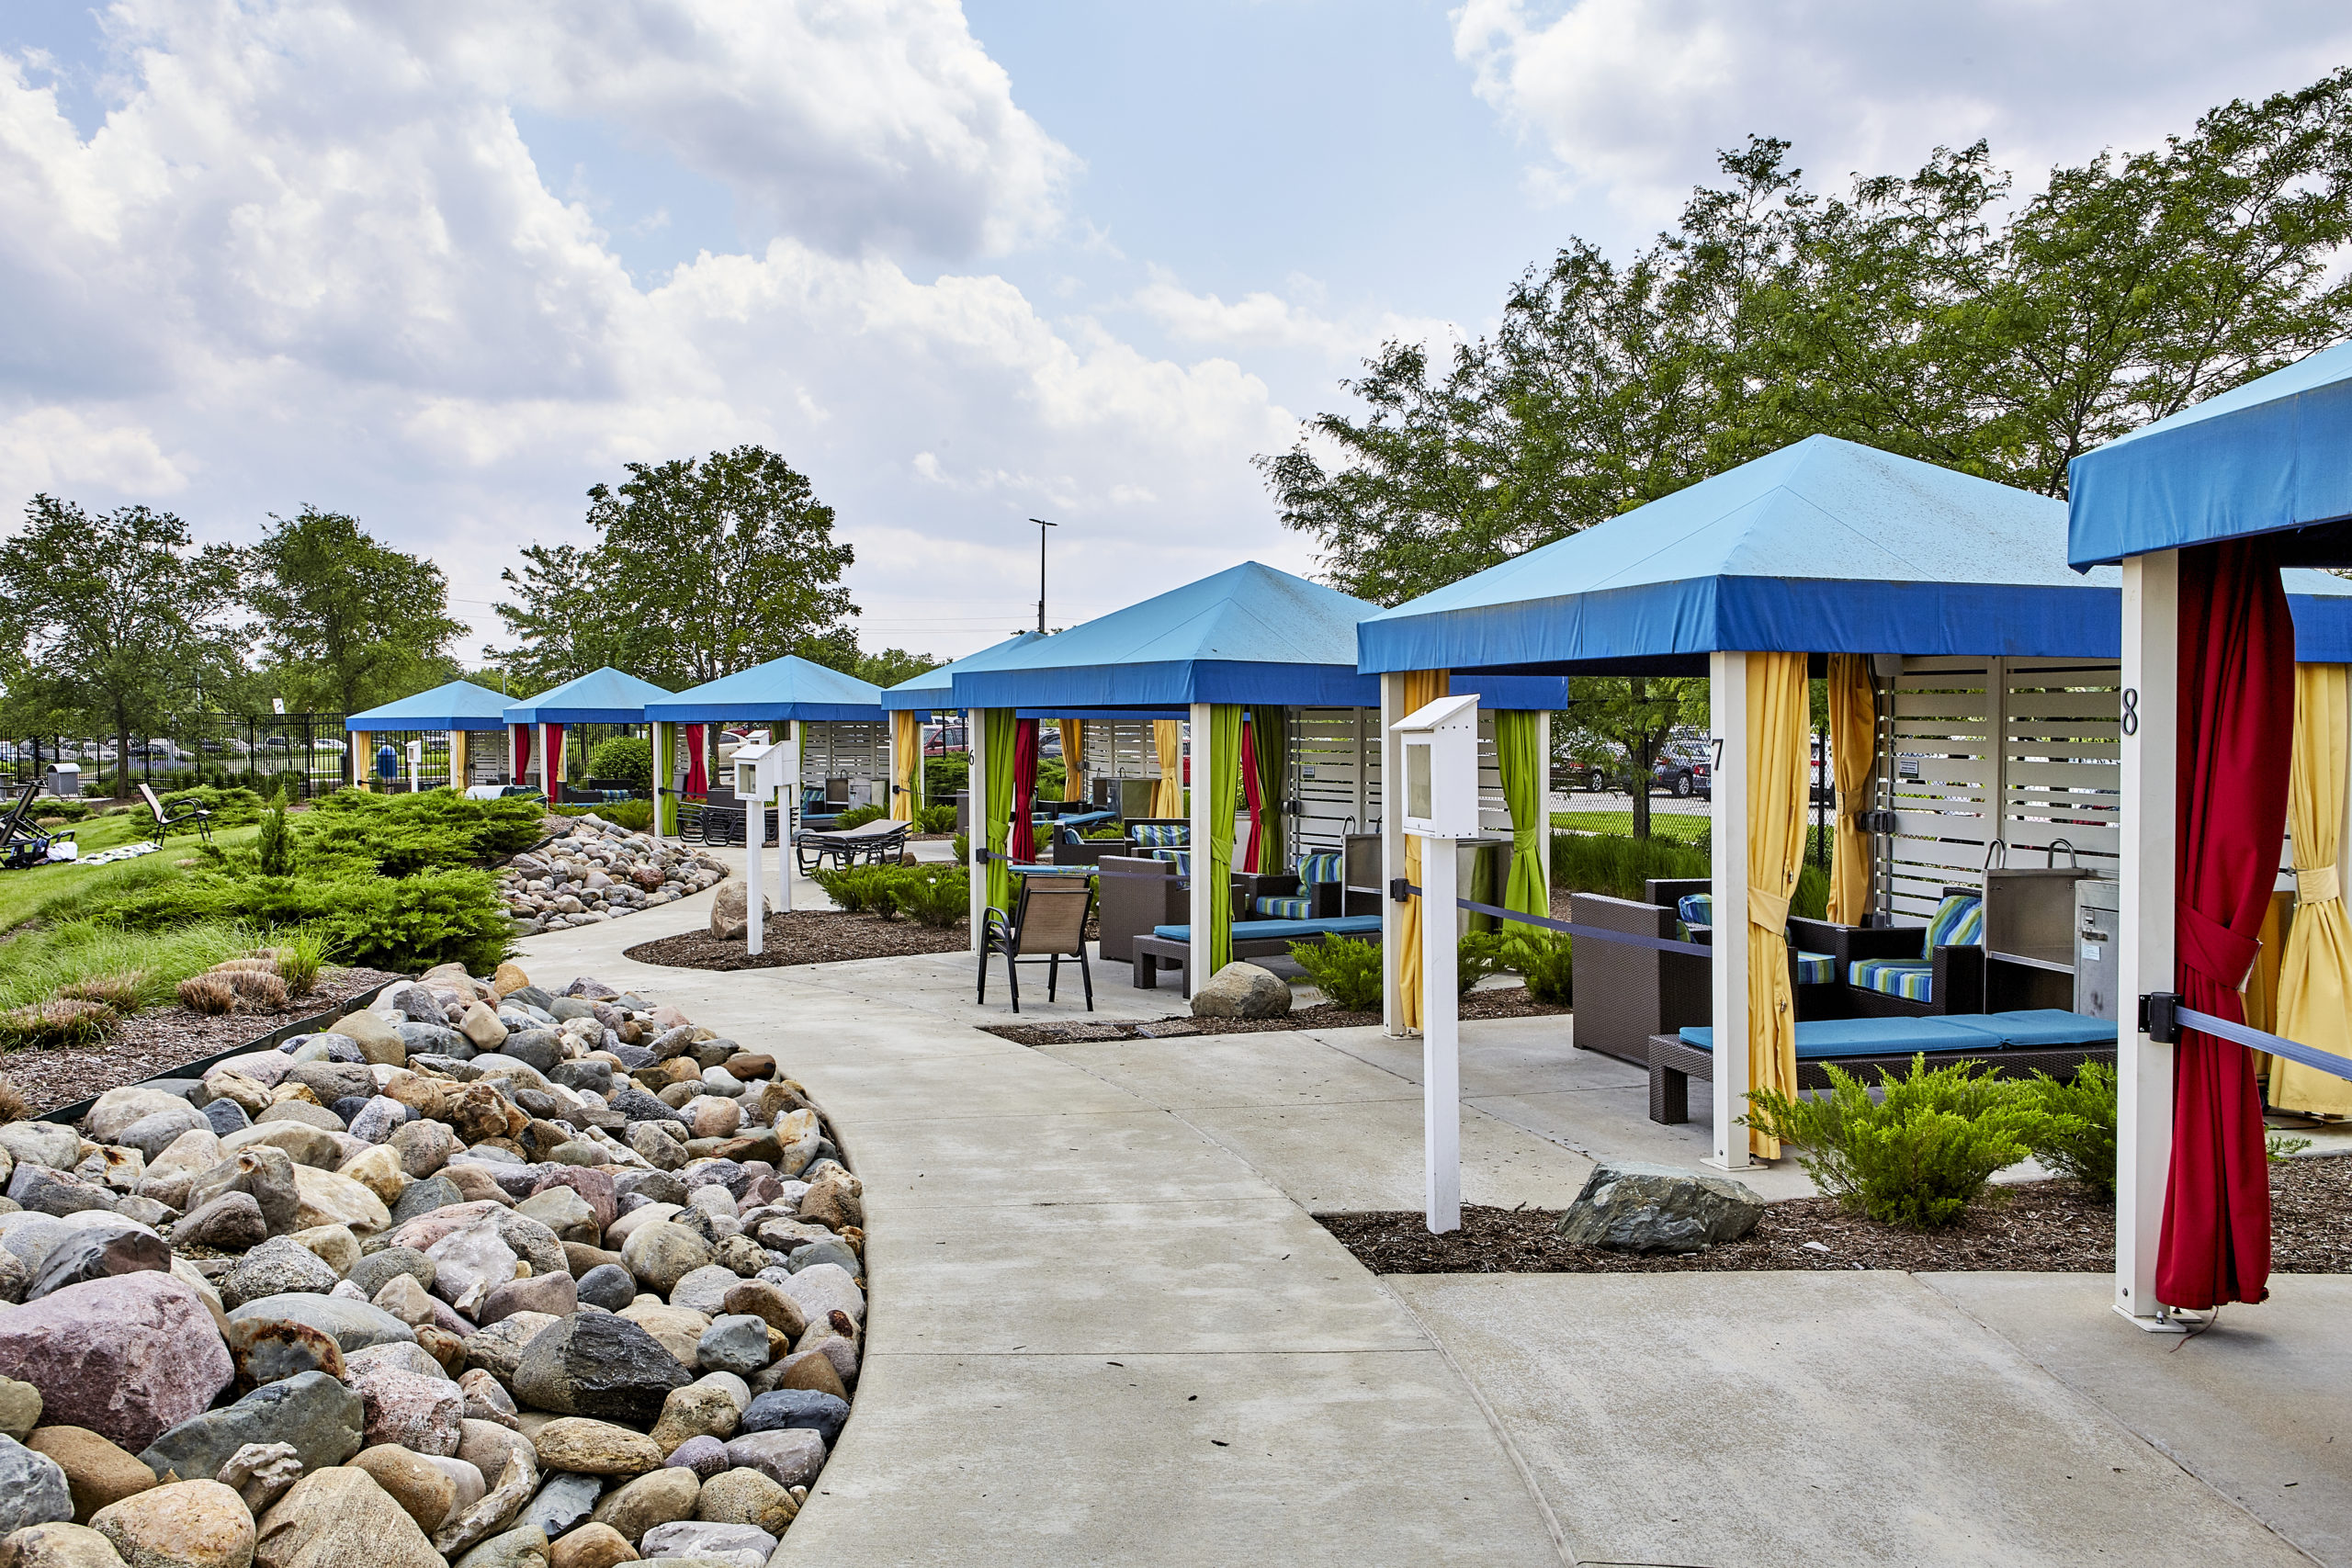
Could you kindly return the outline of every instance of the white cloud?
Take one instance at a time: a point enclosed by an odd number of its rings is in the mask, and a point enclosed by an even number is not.
[[[837,6],[814,0],[654,0],[602,7],[122,0],[107,16],[124,74],[104,126],[85,140],[21,62],[0,55],[0,296],[11,303],[0,346],[0,527],[34,488],[69,489],[87,502],[164,495],[208,537],[239,537],[305,502],[345,509],[451,570],[455,598],[490,636],[497,570],[527,540],[582,536],[582,491],[633,462],[763,441],[808,472],[862,551],[852,586],[869,604],[897,643],[957,653],[992,639],[975,627],[1034,599],[1035,538],[1019,519],[1046,504],[1064,513],[1056,574],[1071,599],[1117,602],[1249,552],[1300,564],[1245,459],[1287,444],[1295,423],[1258,378],[1221,355],[1182,365],[1141,353],[1085,317],[1049,322],[1013,283],[975,269],[917,273],[904,254],[978,257],[1057,229],[1070,158],[1026,117],[948,0]],[[768,208],[784,231],[752,254],[700,254],[643,288],[630,280],[566,162],[541,170],[513,118],[523,107],[605,119]],[[972,614],[932,614],[944,588]]]
[[[1217,295],[1191,293],[1165,270],[1154,268],[1151,279],[1126,301],[1156,322],[1175,341],[1241,348],[1307,349],[1336,359],[1358,359],[1388,340],[1444,342],[1461,335],[1454,322],[1384,311],[1336,316],[1323,312],[1324,290],[1315,279],[1295,275],[1285,281],[1291,299],[1267,290],[1252,291],[1229,303]]]
[[[2217,102],[2302,86],[2343,61],[2352,41],[2352,13],[2312,0],[2267,0],[2230,6],[2116,0],[1970,0],[1937,6],[1887,5],[1871,0],[1584,0],[1542,6],[1527,0],[1469,0],[1453,15],[1456,55],[1476,70],[1476,90],[1542,151],[1529,183],[1541,194],[1593,189],[1648,219],[1674,207],[1695,181],[1711,176],[1714,150],[1741,145],[1751,132],[1794,141],[1796,160],[1823,186],[1840,186],[1849,173],[1908,172],[1933,148],[1990,138],[1996,157],[2029,182],[2052,163],[2085,159],[2104,145],[2151,146]]]

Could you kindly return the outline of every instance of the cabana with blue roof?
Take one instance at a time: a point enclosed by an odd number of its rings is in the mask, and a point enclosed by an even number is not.
[[[673,818],[677,796],[698,797],[706,794],[704,727],[733,721],[760,723],[772,727],[772,739],[795,750],[786,774],[807,784],[804,763],[814,763],[820,786],[848,749],[829,745],[834,726],[854,726],[861,743],[854,752],[878,791],[889,767],[872,741],[879,738],[884,715],[880,687],[796,655],[788,655],[649,703],[643,711],[654,729],[654,775]],[[779,824],[784,842],[791,842],[791,824]],[[683,749],[675,729],[682,725],[687,727]]]
[[[1369,708],[1380,701],[1379,684],[1355,670],[1355,625],[1377,607],[1259,562],[1244,563],[958,671],[951,682],[955,705],[983,715],[975,728],[974,770],[985,782],[984,833],[973,834],[975,931],[985,907],[1007,908],[1011,892],[1010,849],[1016,803],[1012,761],[1020,726],[1044,716],[1182,714],[1189,722],[1197,773],[1220,787],[1192,790],[1181,855],[1202,859],[1190,882],[1190,921],[1154,933],[1184,948],[1187,991],[1228,962],[1237,934],[1229,894],[1237,832],[1236,798],[1247,788],[1260,805],[1252,853],[1268,872],[1288,865],[1278,833],[1289,772],[1291,715],[1302,708]],[[1542,816],[1545,759],[1544,716],[1564,704],[1565,682],[1487,682],[1488,706],[1527,715],[1504,750],[1505,790],[1521,853],[1507,898],[1542,896],[1548,840]],[[1377,916],[1331,922],[1245,921],[1242,935],[1269,941],[1376,932]],[[1184,799],[1176,723],[1164,721],[1159,746],[1165,800]],[[1244,714],[1250,717],[1258,768],[1244,781]]]
[[[2270,1197],[2257,1063],[2267,1055],[2272,1105],[2312,1113],[2352,1112],[2352,926],[2344,910],[2347,753],[2347,640],[2314,626],[2289,568],[2352,568],[2352,344],[2324,351],[2113,441],[2070,464],[2069,556],[2085,570],[2120,562],[2123,680],[2128,704],[2121,745],[2122,851],[2118,993],[2136,1013],[2119,1071],[2116,1310],[2143,1328],[2185,1327],[2177,1314],[2265,1299],[2270,1258]],[[2291,840],[2292,920],[2282,942],[2277,935],[2281,828]],[[2276,964],[2276,1000],[2258,982]]]
[[[460,679],[345,717],[345,730],[350,734],[355,784],[367,788],[370,748],[378,735],[447,735],[447,784],[462,790],[469,774],[468,734],[502,728],[507,696]],[[397,749],[393,773],[384,773],[379,762],[378,776],[387,778],[397,775]]]
[[[1981,886],[1984,862],[2006,846],[2115,852],[2111,737],[2122,719],[2117,574],[2077,575],[2066,565],[2064,502],[1833,438],[1815,436],[1365,620],[1359,631],[1363,668],[1399,684],[1423,671],[1709,675],[1713,741],[1712,931],[1747,931],[1746,962],[1711,964],[1713,1020],[1745,1020],[1747,1048],[1713,1054],[1714,1162],[1736,1170],[1779,1145],[1736,1124],[1751,1085],[1796,1092],[1801,1040],[1783,928],[1804,856],[1810,676],[1827,678],[1838,817],[1829,920],[1847,929],[1939,908],[1931,880],[1894,898],[1895,845],[1907,844],[1923,878]],[[2020,988],[2058,1016],[2014,1027],[2049,1045],[2069,1010],[2038,980]],[[2313,619],[2344,627],[2346,599],[2312,598]],[[2113,1025],[2076,1025],[2073,1042],[2086,1043]]]
[[[503,709],[502,717],[510,733],[514,784],[523,784],[534,762],[533,729],[537,730],[537,751],[542,790],[550,804],[561,804],[565,781],[564,734],[569,726],[592,724],[630,727],[645,724],[645,704],[672,694],[663,688],[610,667],[604,667]]]

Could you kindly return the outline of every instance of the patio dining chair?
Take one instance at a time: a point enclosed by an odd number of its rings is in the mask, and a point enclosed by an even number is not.
[[[137,787],[153,817],[153,840],[160,848],[171,829],[193,823],[206,845],[210,843],[209,810],[187,803],[174,811],[168,812],[149,784],[141,781]]]
[[[1091,980],[1086,948],[1086,930],[1094,895],[1093,879],[1054,879],[1025,877],[1012,917],[992,907],[985,912],[976,1000],[984,1005],[989,955],[1000,953],[1006,962],[1012,1012],[1020,1012],[1018,965],[1044,961],[1048,966],[1047,1001],[1055,1000],[1060,958],[1069,956],[1077,959],[1084,987],[1087,1010],[1092,1011]]]

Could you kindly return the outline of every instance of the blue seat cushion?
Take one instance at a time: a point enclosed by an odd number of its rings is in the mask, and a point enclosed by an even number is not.
[[[1182,848],[1189,845],[1189,826],[1181,824],[1137,824],[1131,829],[1129,835],[1137,846],[1143,848]]]
[[[1945,897],[1928,925],[1921,957],[1929,958],[1936,947],[1976,945],[1982,942],[1982,899],[1976,896],[1954,894]]]
[[[1190,859],[1189,851],[1177,849],[1159,849],[1153,851],[1151,858],[1175,865],[1178,876],[1190,876]]]
[[[1261,918],[1291,920],[1304,920],[1311,917],[1313,900],[1307,897],[1257,897],[1253,905],[1254,913]]]
[[[1380,933],[1383,920],[1378,914],[1317,920],[1266,919],[1238,921],[1231,927],[1234,941],[1297,940],[1317,935],[1356,936]],[[1190,942],[1191,929],[1188,924],[1155,926],[1152,935],[1172,941]]]
[[[1836,961],[1834,955],[1799,951],[1794,956],[1796,982],[1802,985],[1826,984],[1835,980]]]
[[[1849,983],[1857,988],[1925,1003],[1932,1000],[1932,963],[1921,960],[1896,960],[1878,959],[1858,961],[1849,965]]]
[[[1712,894],[1688,894],[1679,898],[1676,906],[1678,918],[1688,926],[1712,928]]]
[[[1800,1021],[1795,1024],[1797,1057],[1811,1060],[1856,1056],[1999,1049],[2008,1046],[2112,1045],[2118,1038],[2116,1023],[2057,1010],[2028,1010],[1999,1014]],[[1710,1026],[1689,1026],[1679,1031],[1681,1040],[1698,1048],[1712,1051],[1713,1032]]]

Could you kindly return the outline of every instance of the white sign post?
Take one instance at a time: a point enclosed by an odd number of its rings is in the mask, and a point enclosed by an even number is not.
[[[767,804],[779,789],[788,752],[786,747],[771,744],[739,747],[732,759],[736,775],[735,793],[745,807],[747,952],[757,954],[764,953],[764,903],[762,887],[762,864],[765,849]],[[787,909],[789,884],[786,882]]]
[[[1432,1235],[1461,1229],[1461,1209],[1456,884],[1457,840],[1478,837],[1477,768],[1477,698],[1465,695],[1442,697],[1392,725],[1402,753],[1403,789],[1399,815],[1404,833],[1421,838],[1421,942],[1425,1147],[1425,1222]]]

